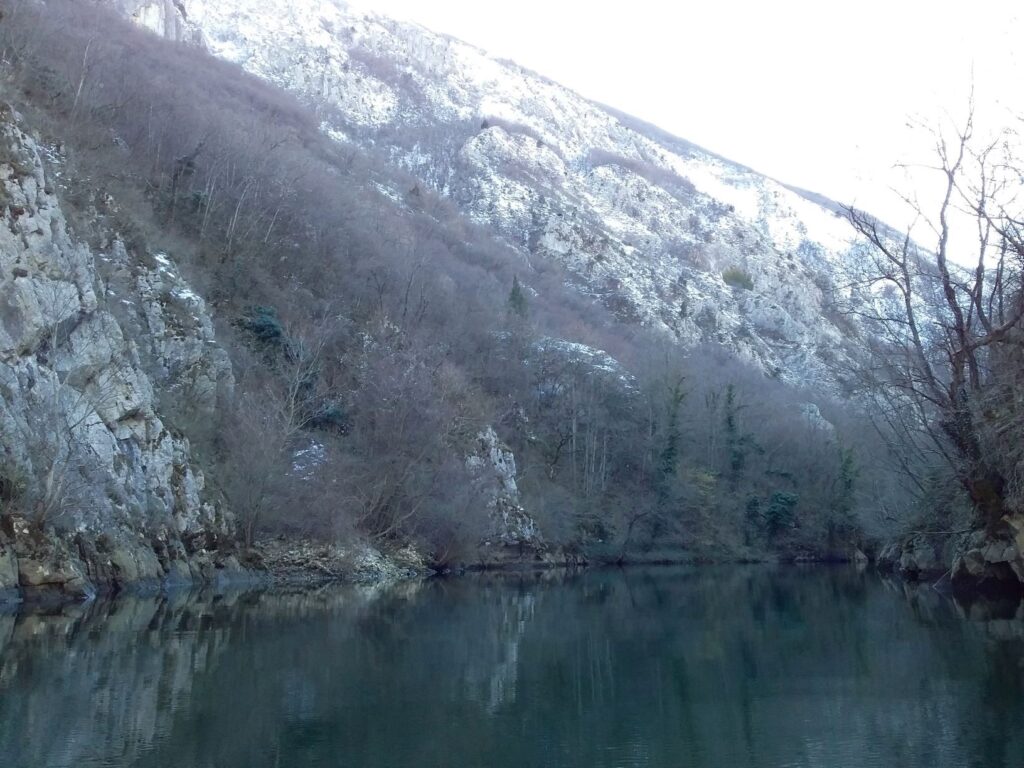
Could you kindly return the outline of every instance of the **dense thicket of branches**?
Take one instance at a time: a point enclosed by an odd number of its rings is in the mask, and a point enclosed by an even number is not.
[[[239,379],[233,402],[221,404],[219,423],[195,417],[187,402],[165,402],[166,415],[193,439],[217,486],[240,515],[247,543],[267,529],[366,535],[395,542],[415,537],[439,559],[464,557],[490,524],[464,459],[478,431],[493,424],[516,451],[525,504],[553,543],[584,547],[615,559],[639,547],[689,547],[702,552],[847,551],[882,510],[901,507],[902,499],[874,439],[850,410],[771,381],[715,348],[683,352],[642,329],[619,325],[571,287],[558,266],[533,258],[530,263],[381,158],[322,136],[313,113],[284,93],[194,49],[156,39],[87,2],[3,0],[0,48],[5,93],[68,149],[66,204],[76,212],[78,232],[101,240],[112,228],[138,257],[157,247],[170,252],[213,306]],[[624,366],[618,370],[561,339],[607,350]]]
[[[933,131],[935,166],[925,169],[935,176],[940,197],[931,211],[908,197],[917,224],[901,236],[861,211],[848,209],[848,217],[867,245],[855,291],[861,294],[857,304],[875,334],[862,379],[889,434],[899,440],[898,453],[909,477],[925,492],[930,467],[940,466],[955,476],[972,506],[975,522],[993,532],[1008,513],[1023,511],[1021,447],[1024,443],[1021,398],[1024,370],[1024,294],[1021,279],[1024,262],[1024,210],[1020,206],[1021,169],[1012,136],[998,135],[986,143],[977,139],[972,111],[963,127]],[[863,291],[869,291],[873,298],[864,302]],[[915,243],[915,236],[922,237],[923,248]]]

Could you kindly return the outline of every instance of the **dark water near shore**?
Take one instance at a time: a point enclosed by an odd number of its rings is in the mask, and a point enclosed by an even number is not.
[[[1023,766],[1024,757],[1024,625],[976,608],[970,616],[927,590],[914,594],[852,569],[655,569],[477,578],[404,585],[394,589],[334,588],[316,592],[118,600],[109,604],[0,616],[0,767],[133,766],[252,768],[260,766],[531,767],[691,766],[698,768]]]

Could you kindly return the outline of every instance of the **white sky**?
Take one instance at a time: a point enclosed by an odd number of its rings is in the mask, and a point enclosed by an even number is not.
[[[958,116],[964,113],[972,75],[982,120],[1005,123],[1007,106],[1024,115],[1024,85],[1021,56],[1014,49],[1024,38],[1024,6],[991,0],[964,2],[909,0],[761,0],[706,0],[699,2],[656,0],[508,0],[504,2],[453,0],[357,0],[358,6],[422,24],[514,60],[596,100],[604,102],[769,175],[872,210],[899,226],[904,223],[885,190],[900,180],[891,169],[895,162],[913,160],[926,137],[907,129],[908,117],[935,122],[945,110]]]

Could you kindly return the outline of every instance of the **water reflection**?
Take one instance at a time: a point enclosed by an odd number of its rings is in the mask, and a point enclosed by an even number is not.
[[[335,588],[312,592],[126,600],[45,614],[0,615],[0,762],[5,766],[480,766],[794,766],[1019,766],[1024,764],[1024,679],[1020,606],[1003,606],[995,615],[848,569],[770,569],[633,569],[571,576],[484,577],[406,585],[393,590]]]

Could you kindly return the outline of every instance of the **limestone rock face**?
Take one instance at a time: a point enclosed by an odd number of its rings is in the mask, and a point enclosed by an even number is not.
[[[0,265],[0,359],[8,360],[36,349],[62,323],[73,322],[83,313],[96,312],[97,304],[87,250],[73,242],[66,232],[63,216],[40,162],[35,144],[12,123],[13,115],[9,107],[0,105]]]
[[[216,341],[204,302],[191,291],[167,254],[130,253],[111,232],[109,249],[95,253],[69,232],[53,176],[41,157],[46,151],[22,129],[11,109],[0,106],[0,485],[8,512],[24,516],[25,524],[7,525],[6,544],[0,543],[0,591],[10,581],[11,563],[16,561],[18,586],[33,588],[56,588],[73,595],[88,595],[94,586],[158,580],[183,568],[171,563],[191,557],[190,542],[230,541],[233,520],[204,494],[204,475],[192,460],[189,442],[169,429],[160,415],[160,397],[177,396],[198,412],[210,412],[233,385],[230,362]]]
[[[491,523],[491,530],[486,543],[508,546],[527,546],[536,548],[542,546],[542,539],[536,523],[521,505],[519,491],[516,481],[516,467],[513,453],[500,439],[492,427],[488,427],[477,436],[474,453],[467,458],[467,464],[476,474],[478,485],[488,499],[487,505]]]
[[[120,10],[140,25],[168,39],[183,42],[202,42],[202,35],[189,21],[189,17],[184,0],[117,0]]]
[[[220,401],[231,394],[234,387],[233,371],[227,353],[217,344],[214,329],[205,301],[195,293],[181,274],[170,255],[161,252],[137,256],[129,253],[121,241],[115,240],[101,261],[100,270],[106,285],[106,297],[117,309],[118,321],[130,337],[137,340],[140,359],[150,378],[163,395],[175,397],[204,412],[212,412]]]

